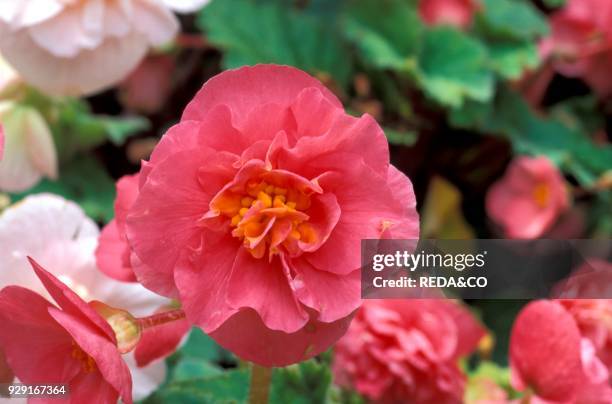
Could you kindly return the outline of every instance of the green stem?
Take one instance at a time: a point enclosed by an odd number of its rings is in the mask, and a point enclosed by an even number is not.
[[[251,368],[251,380],[249,398],[249,404],[268,404],[270,386],[272,375],[272,368],[263,367],[255,364],[253,364]]]

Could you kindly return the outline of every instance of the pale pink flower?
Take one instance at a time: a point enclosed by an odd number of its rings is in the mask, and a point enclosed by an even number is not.
[[[410,180],[389,164],[388,144],[382,130],[370,116],[355,118],[346,114],[337,98],[318,81],[293,67],[260,65],[225,72],[207,82],[188,106],[181,121],[167,132],[137,177],[138,192],[125,213],[119,208],[111,240],[127,242],[131,252],[118,265],[131,266],[139,282],[162,295],[180,298],[188,319],[240,357],[268,366],[279,366],[304,360],[326,349],[343,334],[360,302],[360,240],[385,237],[418,238],[418,218]],[[107,272],[127,273],[109,268]]]
[[[464,307],[453,301],[441,300],[365,300],[346,334],[335,346],[333,370],[336,383],[355,390],[377,403],[459,404],[463,399],[466,377],[459,367],[459,359],[471,353],[485,334],[485,330]]]
[[[4,136],[4,157],[0,164],[0,191],[17,192],[25,191],[35,185],[44,177],[56,179],[58,172],[58,162],[52,134],[45,120],[37,110],[31,107],[18,105],[11,101],[0,101],[0,124],[3,128]]]
[[[48,299],[51,298],[31,270],[26,257],[34,257],[64,283],[86,301],[97,300],[114,307],[119,307],[127,310],[136,316],[150,316],[159,306],[170,303],[165,299],[150,292],[138,284],[118,282],[107,277],[96,268],[94,254],[99,233],[98,227],[77,205],[58,196],[47,194],[41,194],[28,197],[17,204],[5,210],[0,216],[0,288],[9,285],[16,285],[28,288]],[[136,399],[142,399],[154,390],[165,379],[165,364],[161,361],[155,362],[145,368],[137,367],[132,353],[125,355],[135,380],[133,393]]]
[[[94,93],[120,82],[142,59],[150,47],[161,45],[173,39],[179,28],[179,23],[169,7],[184,11],[191,10],[205,3],[204,1],[158,0],[22,0],[0,2],[0,51],[27,82],[48,93],[62,95],[78,95]]]
[[[493,184],[486,197],[486,206],[488,214],[495,223],[501,226],[507,237],[527,239],[537,238],[550,229],[560,215],[568,209],[569,205],[568,194],[565,182],[561,174],[551,161],[544,157],[521,157],[514,158],[502,179]]]

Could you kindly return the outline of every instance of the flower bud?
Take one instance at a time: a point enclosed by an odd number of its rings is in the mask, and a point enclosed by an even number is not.
[[[123,354],[127,353],[133,350],[139,342],[141,338],[142,332],[141,328],[136,318],[126,311],[121,309],[114,308],[98,301],[93,301],[88,304],[109,323],[115,334],[117,342],[118,351]]]

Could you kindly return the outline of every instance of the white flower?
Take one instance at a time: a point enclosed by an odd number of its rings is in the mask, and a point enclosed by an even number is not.
[[[18,86],[22,81],[20,77],[14,69],[3,59],[2,55],[0,55],[0,98],[4,98],[11,94],[14,89],[18,87]]]
[[[151,46],[159,46],[173,39],[179,28],[179,22],[168,6],[178,10],[189,10],[206,2],[190,0],[18,0],[0,0],[0,51],[27,82],[50,94],[65,95],[80,95],[93,93],[118,83],[139,63]]]
[[[58,165],[56,151],[51,132],[45,120],[36,109],[25,106],[20,106],[11,101],[0,101],[0,125],[2,125],[4,136],[4,153],[3,158],[0,162],[0,191],[17,192],[24,191],[35,185],[44,177],[53,179],[57,178]]]
[[[163,2],[166,6],[175,11],[181,13],[190,13],[198,10],[202,8],[211,1],[209,0],[163,0]]]
[[[28,197],[7,209],[0,216],[0,288],[10,285],[17,285],[28,288],[50,300],[49,296],[28,264],[27,256],[31,256],[71,288],[86,301],[99,300],[111,306],[125,309],[137,316],[145,316],[151,314],[162,305],[168,304],[168,300],[153,293],[136,283],[123,283],[107,277],[96,268],[94,253],[97,245],[99,230],[96,224],[86,216],[79,206],[58,196],[49,194],[41,194]],[[157,361],[144,368],[138,368],[135,364],[132,353],[125,356],[133,377],[133,395],[136,400],[144,398],[164,381],[166,369],[164,361]]]

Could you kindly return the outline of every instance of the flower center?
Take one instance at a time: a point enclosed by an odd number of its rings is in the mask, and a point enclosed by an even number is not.
[[[532,192],[532,197],[538,207],[543,208],[547,207],[549,202],[550,196],[550,190],[548,185],[544,183],[538,183],[534,188]]]
[[[269,258],[278,253],[283,249],[290,253],[299,251],[300,244],[309,244],[318,241],[318,236],[314,228],[308,221],[310,217],[305,212],[309,209],[311,202],[308,194],[293,188],[281,187],[264,181],[250,180],[240,192],[226,191],[212,202],[212,206],[222,214],[229,218],[233,236],[242,240],[244,247],[256,258],[262,258],[269,250]]]
[[[72,343],[72,350],[71,354],[72,358],[78,360],[81,364],[83,371],[87,373],[91,373],[97,369],[96,363],[95,363],[94,359],[82,350],[74,340]]]

